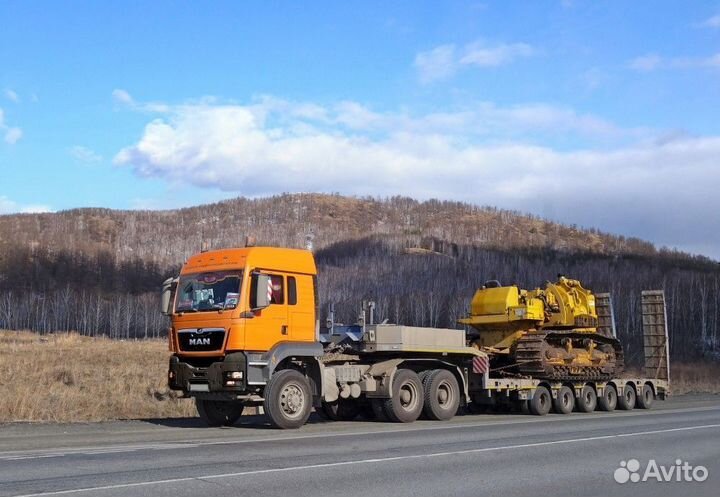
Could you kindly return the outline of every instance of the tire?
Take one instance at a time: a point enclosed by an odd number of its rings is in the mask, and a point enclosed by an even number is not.
[[[428,374],[423,382],[424,392],[424,404],[423,411],[428,419],[442,421],[451,419],[457,412],[460,402],[460,392],[457,380],[451,372],[441,369],[437,369]]]
[[[425,385],[426,381],[430,374],[434,372],[436,370],[425,370],[418,373],[418,377],[420,378],[422,384]]]
[[[384,407],[384,411],[389,420],[395,422],[409,423],[417,420],[423,409],[424,390],[420,379],[414,371],[407,369],[398,369],[393,380],[392,387],[391,398],[385,400]]]
[[[636,406],[641,409],[650,409],[654,401],[655,396],[651,385],[645,384],[642,389],[642,394],[636,398]]]
[[[312,398],[310,386],[307,378],[296,370],[288,369],[276,372],[272,375],[265,388],[264,395],[264,410],[273,426],[283,429],[295,429],[304,425],[308,420],[312,407]]]
[[[430,369],[426,370],[425,370],[418,372],[418,377],[419,377],[424,389],[426,388],[427,379],[434,370]],[[428,417],[426,413],[424,408],[422,412],[421,411],[420,419],[433,419]]]
[[[322,403],[322,410],[327,418],[334,421],[353,421],[360,413],[360,407],[357,401],[349,399],[339,399],[333,403],[325,402]]]
[[[636,396],[635,389],[629,384],[625,384],[623,391],[623,395],[618,397],[617,407],[622,410],[630,410],[634,409],[636,402]]]
[[[554,411],[558,414],[569,414],[573,411],[575,404],[575,396],[573,390],[567,386],[563,386],[558,390],[557,398],[553,399],[553,405]]]
[[[603,395],[598,398],[598,409],[607,412],[611,412],[615,410],[618,402],[618,398],[617,391],[613,385],[606,385],[603,391]]]
[[[552,396],[547,387],[540,386],[536,388],[532,398],[528,402],[528,406],[531,414],[541,416],[547,415],[549,413],[552,406]]]
[[[597,405],[597,396],[594,388],[588,385],[585,385],[582,390],[580,396],[576,400],[576,405],[577,409],[581,412],[588,413],[592,412],[596,409]]]
[[[196,398],[195,400],[198,413],[201,419],[207,424],[212,427],[227,426],[231,426],[235,424],[242,414],[244,407],[242,403],[227,401],[216,401]]]

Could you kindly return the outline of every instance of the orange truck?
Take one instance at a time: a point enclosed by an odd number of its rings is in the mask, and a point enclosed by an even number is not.
[[[168,385],[195,399],[199,415],[211,427],[236,423],[246,406],[261,406],[272,425],[281,428],[297,428],[306,423],[313,409],[326,418],[348,420],[360,415],[395,422],[413,422],[423,413],[429,419],[448,420],[463,406],[475,411],[488,406],[518,406],[535,414],[547,414],[562,392],[571,392],[580,403],[588,396],[601,396],[605,390],[651,392],[651,398],[640,397],[636,405],[649,408],[655,397],[664,398],[669,391],[666,380],[627,378],[604,381],[564,383],[526,378],[492,377],[489,356],[468,343],[465,331],[374,323],[363,314],[357,325],[343,326],[328,320],[327,326],[320,327],[316,264],[310,250],[266,247],[247,247],[202,252],[193,256],[182,266],[179,276],[163,282],[162,312],[170,317],[169,345],[172,355],[169,362]],[[636,402],[625,403],[623,408],[632,409]]]

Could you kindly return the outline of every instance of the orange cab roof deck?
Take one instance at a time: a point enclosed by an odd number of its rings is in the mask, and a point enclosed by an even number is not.
[[[246,248],[233,248],[216,250],[204,252],[191,256],[181,269],[181,275],[212,271],[216,271],[248,268],[252,270],[257,269],[262,269],[316,275],[317,271],[313,255],[310,251],[298,249],[267,247],[248,247]]]

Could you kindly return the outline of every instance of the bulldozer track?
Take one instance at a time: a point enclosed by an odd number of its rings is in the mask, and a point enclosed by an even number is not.
[[[624,370],[624,357],[621,343],[616,338],[606,337],[596,333],[585,333],[569,331],[558,331],[549,330],[529,333],[517,341],[514,351],[515,360],[518,365],[517,370],[519,374],[539,379],[576,381],[577,380],[594,380],[599,381],[608,380],[619,375]],[[555,365],[548,363],[545,357],[546,350],[550,347],[559,347],[560,341],[566,338],[573,340],[592,340],[599,344],[612,346],[614,354],[614,360],[603,366],[571,365]]]

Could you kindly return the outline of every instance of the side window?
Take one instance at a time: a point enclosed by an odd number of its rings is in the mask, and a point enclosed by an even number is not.
[[[271,275],[270,277],[272,285],[272,293],[271,304],[284,304],[284,286],[283,282],[284,278],[280,275]]]
[[[255,274],[251,275],[250,286],[249,296],[250,300],[250,308],[254,310],[257,306],[256,295],[257,282],[257,278]]]
[[[292,276],[288,276],[287,280],[288,288],[288,305],[297,305],[297,292],[296,279]]]

